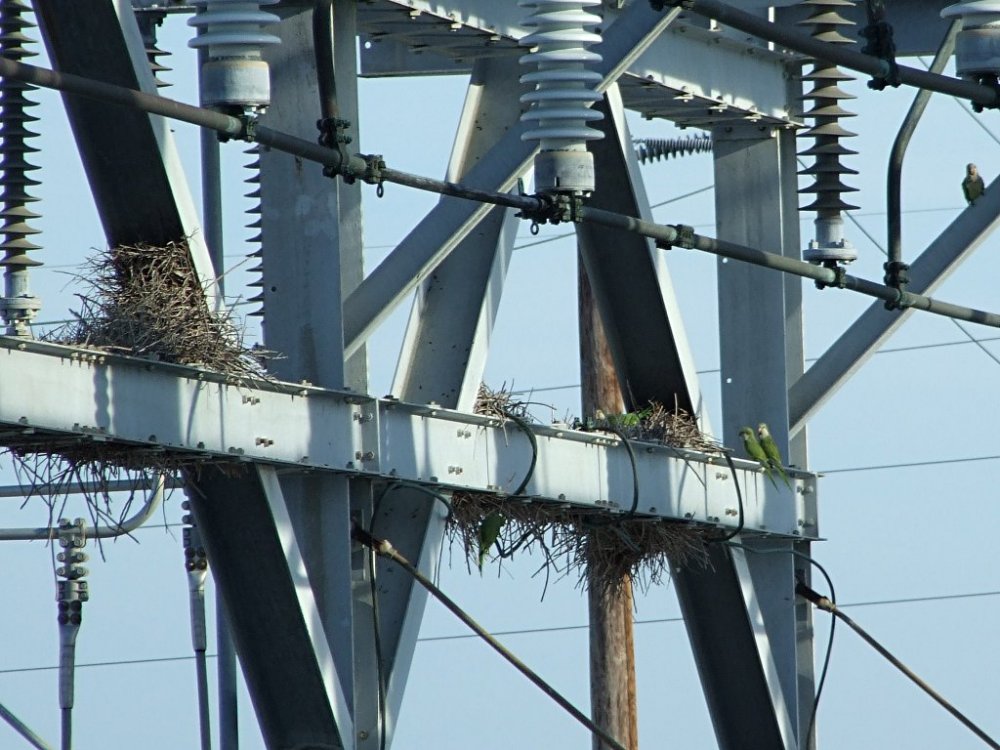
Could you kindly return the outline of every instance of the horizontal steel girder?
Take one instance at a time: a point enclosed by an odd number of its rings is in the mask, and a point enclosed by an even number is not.
[[[701,18],[681,16],[619,79],[625,106],[649,117],[658,117],[705,128],[723,121],[749,119],[766,124],[800,124],[786,108],[783,94],[787,63],[798,57],[769,50],[767,44],[733,32],[705,28]],[[525,49],[516,42],[530,30],[522,24],[531,11],[512,3],[453,0],[454,8],[421,0],[408,4],[382,0],[359,7],[359,24],[365,44],[361,48],[362,76],[390,76],[468,72],[474,60],[487,57],[524,55]],[[604,28],[613,26],[619,12],[606,7]]]
[[[216,374],[185,367],[0,336],[0,445],[23,450],[51,451],[92,440],[207,461],[247,461],[426,484],[444,489],[504,494],[513,492],[527,473],[533,452],[526,434],[512,422],[425,405],[419,406],[346,392],[278,382],[237,385]],[[740,518],[732,472],[723,457],[633,441],[635,480],[628,450],[615,435],[575,431],[564,426],[531,426],[537,445],[537,465],[522,495],[531,499],[622,512],[630,510],[636,481],[639,491],[637,510],[644,515],[720,528],[735,527]],[[791,538],[816,537],[816,475],[794,472],[791,490],[769,484],[755,463],[734,458],[737,482],[743,493],[745,531]]]

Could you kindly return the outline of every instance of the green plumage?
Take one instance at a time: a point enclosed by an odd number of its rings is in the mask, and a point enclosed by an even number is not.
[[[747,426],[742,428],[739,433],[743,441],[745,450],[748,456],[759,463],[765,476],[776,486],[773,476],[770,462],[768,457],[758,439],[751,428]]]
[[[478,566],[481,571],[485,561],[488,556],[490,547],[496,542],[499,537],[500,532],[505,522],[504,516],[495,510],[483,519],[479,529],[479,547]]]
[[[791,489],[792,487],[785,470],[780,452],[768,429],[766,423],[759,423],[757,433],[761,447],[771,468],[779,474],[788,488]]]
[[[978,170],[975,164],[971,163],[967,165],[967,174],[962,183],[963,192],[967,201],[971,206],[985,191],[985,184],[983,178],[979,175]]]

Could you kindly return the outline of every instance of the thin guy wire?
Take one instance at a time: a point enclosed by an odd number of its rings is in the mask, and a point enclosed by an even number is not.
[[[837,605],[843,608],[859,608],[873,606],[891,606],[907,604],[994,597],[1000,596],[1000,590],[988,591],[867,601]],[[192,661],[194,657],[189,655],[174,657],[157,657],[127,660],[117,660],[77,664],[76,668],[92,668],[125,666],[183,661]],[[506,636],[529,635],[576,631],[589,629],[589,625],[571,625],[539,628],[528,628],[493,632],[493,636]],[[456,634],[450,635],[418,637],[417,642],[427,643],[444,641],[465,640],[479,638],[474,634]],[[57,670],[58,665],[0,669],[0,674],[14,674]],[[634,625],[672,624],[684,622],[682,617],[670,617],[634,620]],[[217,659],[217,654],[206,654],[206,658]]]

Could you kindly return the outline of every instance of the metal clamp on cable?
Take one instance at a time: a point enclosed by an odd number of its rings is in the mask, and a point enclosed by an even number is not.
[[[886,272],[883,280],[886,285],[894,288],[904,293],[910,281],[908,264],[900,261],[888,261],[882,265]]]
[[[679,224],[672,227],[677,233],[677,237],[671,244],[672,247],[679,247],[685,249],[695,249],[695,236],[694,227],[686,225]]]
[[[523,209],[516,214],[517,217],[531,221],[530,233],[537,236],[540,225],[548,223],[556,225],[562,222],[579,221],[579,208],[583,205],[578,197],[564,194],[554,194],[542,193],[531,196],[538,202],[538,207],[534,209]]]
[[[678,7],[685,9],[689,9],[693,7],[693,0],[649,0],[652,8],[658,12],[662,12],[667,6]]]
[[[893,36],[893,28],[885,18],[885,10],[884,3],[880,1],[869,0],[867,7],[869,24],[859,33],[868,41],[861,52],[865,54],[877,57],[888,65],[888,73],[884,75],[874,75],[867,85],[871,89],[881,91],[887,86],[898,87],[901,82],[897,63],[895,58],[896,52]]]
[[[376,193],[379,198],[383,197],[384,193],[384,183],[383,172],[387,167],[386,162],[381,154],[363,155],[366,166],[364,173],[360,176],[362,180],[368,184],[377,185]],[[353,182],[353,179],[348,180],[345,172],[344,178],[346,182]]]
[[[341,164],[348,163],[347,155],[342,146],[352,142],[353,138],[345,133],[351,125],[350,121],[345,119],[328,117],[317,120],[316,126],[320,133],[318,140],[319,144],[325,147],[337,150],[341,156]],[[332,178],[337,175],[337,170],[330,166],[324,166],[323,171],[324,176]]]
[[[239,118],[243,124],[243,128],[241,136],[242,140],[252,144],[256,139],[256,129],[260,119],[254,114],[243,114]],[[223,138],[223,134],[219,134],[219,138],[221,142],[225,142],[229,137]]]
[[[996,97],[993,104],[988,106],[989,109],[996,109],[1000,108],[1000,80],[997,75],[989,73],[985,73],[980,75],[975,76],[974,80],[979,85],[991,88],[994,90]],[[975,113],[981,113],[986,107],[978,102],[972,102],[972,107]]]
[[[819,280],[814,281],[817,289],[822,290],[828,287],[834,287],[840,289],[844,289],[846,285],[845,281],[846,277],[846,269],[841,265],[833,261],[828,261],[821,264],[826,268],[834,272],[834,280],[829,283]]]
[[[886,310],[903,310],[912,306],[911,296],[902,289],[896,289],[896,295],[894,299],[885,301],[884,306]]]
[[[820,609],[832,613],[836,608],[832,601],[827,597],[822,595],[810,587],[801,580],[797,582],[795,590],[797,595],[801,596],[813,604]]]

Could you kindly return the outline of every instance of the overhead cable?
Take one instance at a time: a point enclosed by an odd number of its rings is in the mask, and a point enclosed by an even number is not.
[[[890,652],[864,629],[856,623],[828,598],[823,596],[800,581],[796,587],[796,593],[813,603],[818,608],[831,614],[842,621],[915,684],[989,746],[995,750],[1000,750],[1000,745],[992,738]]]
[[[492,636],[406,559],[388,541],[376,538],[355,525],[353,536],[356,541],[374,550],[377,554],[394,562],[411,576],[423,587],[497,652],[599,739],[615,750],[626,750],[623,746],[613,737],[591,720]]]

